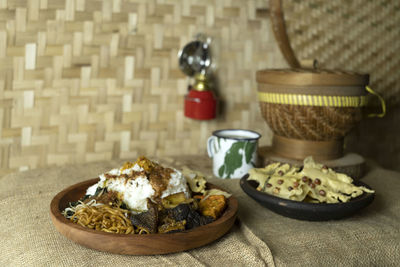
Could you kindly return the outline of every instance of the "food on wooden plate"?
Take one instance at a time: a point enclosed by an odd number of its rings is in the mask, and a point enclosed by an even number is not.
[[[309,157],[304,160],[304,165],[301,167],[293,166],[288,164],[274,163],[270,164],[263,168],[255,168],[250,170],[248,180],[256,180],[259,184],[256,190],[283,198],[298,201],[304,201],[322,203],[332,203],[347,202],[356,197],[361,195],[365,192],[369,193],[373,193],[374,191],[362,186],[354,186],[352,178],[342,173],[338,173],[324,165],[314,162],[313,157]]]
[[[182,173],[176,169],[165,167],[144,157],[140,157],[133,163],[127,162],[120,168],[113,169],[99,176],[99,181],[87,189],[84,197],[76,202],[72,202],[63,212],[64,216],[79,225],[93,229],[111,233],[126,234],[171,233],[187,230],[210,223],[221,216],[227,205],[227,200],[231,195],[218,189],[206,189],[206,178],[201,173],[191,171],[186,168]]]

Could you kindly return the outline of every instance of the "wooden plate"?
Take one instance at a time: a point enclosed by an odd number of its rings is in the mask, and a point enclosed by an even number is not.
[[[165,254],[187,250],[199,247],[207,244],[223,236],[232,226],[235,220],[237,214],[238,204],[236,198],[232,196],[228,199],[228,204],[227,208],[221,217],[217,220],[209,224],[186,231],[177,233],[165,234],[128,235],[108,233],[86,228],[72,222],[64,217],[61,213],[68,205],[69,202],[76,201],[84,196],[87,188],[97,182],[99,178],[96,178],[73,185],[65,189],[56,195],[51,202],[50,207],[50,212],[52,221],[56,229],[63,235],[75,242],[84,246],[97,250],[120,254],[139,255],[146,255]],[[210,188],[219,188],[211,184],[206,184]]]
[[[247,179],[249,175],[247,174],[240,180],[240,185],[244,192],[262,205],[279,214],[288,217],[301,220],[320,221],[339,219],[350,216],[368,205],[373,201],[375,194],[373,193],[368,193],[364,192],[364,194],[345,203],[309,203],[290,200],[277,197],[266,193],[260,192],[256,190],[258,183],[255,181],[248,181]],[[358,186],[364,186],[371,189],[368,185],[360,181],[354,181],[353,183]]]

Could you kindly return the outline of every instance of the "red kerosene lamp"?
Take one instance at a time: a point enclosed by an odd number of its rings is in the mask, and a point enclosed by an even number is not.
[[[179,54],[179,65],[181,70],[190,77],[194,77],[195,81],[193,85],[188,85],[188,93],[185,97],[184,104],[184,115],[189,118],[199,120],[207,120],[214,119],[216,115],[217,100],[213,92],[210,87],[209,78],[207,71],[211,64],[211,59],[209,46],[211,39],[204,36],[198,33],[196,41],[191,42],[185,46]]]
[[[195,75],[195,81],[194,85],[189,87],[190,88],[189,93],[185,96],[184,109],[184,115],[189,118],[200,120],[208,120],[216,118],[216,110],[217,102],[214,94],[208,86],[207,78],[205,74],[200,73]]]

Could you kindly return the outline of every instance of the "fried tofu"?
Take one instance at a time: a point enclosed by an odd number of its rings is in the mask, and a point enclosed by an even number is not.
[[[209,216],[215,219],[219,218],[225,209],[227,204],[227,202],[225,196],[221,195],[212,195],[202,199],[199,203],[199,209],[203,216]]]

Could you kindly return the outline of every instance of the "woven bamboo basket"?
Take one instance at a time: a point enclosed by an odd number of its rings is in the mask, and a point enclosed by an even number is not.
[[[361,119],[361,107],[365,105],[366,90],[369,80],[369,76],[351,72],[313,69],[286,69],[282,70],[263,70],[257,72],[258,92],[261,114],[274,133],[272,149],[276,153],[289,158],[300,159],[310,155],[319,160],[326,160],[340,158],[343,153],[343,138]]]

